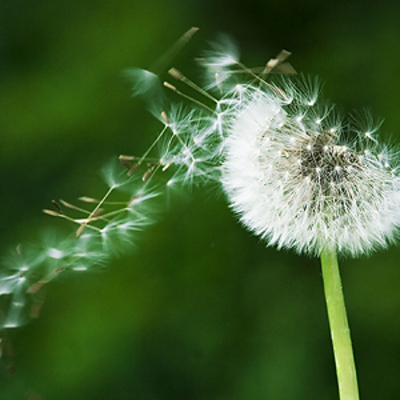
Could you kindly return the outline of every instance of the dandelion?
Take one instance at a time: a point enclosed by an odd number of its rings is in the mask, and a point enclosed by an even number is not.
[[[395,239],[400,222],[400,181],[392,153],[387,146],[379,145],[369,130],[355,134],[341,128],[325,109],[318,108],[318,103],[310,104],[307,98],[290,84],[289,88],[283,87],[283,92],[290,91],[293,97],[290,103],[270,89],[249,86],[240,106],[229,121],[224,153],[222,183],[233,209],[239,216],[243,224],[270,244],[281,248],[292,248],[298,252],[319,256],[323,249],[354,256],[384,247]]]
[[[169,70],[169,75],[178,82],[177,87],[169,82],[162,83],[154,72],[135,68],[126,73],[133,81],[133,94],[144,97],[150,110],[163,125],[150,147],[140,156],[120,155],[118,166],[115,162],[103,169],[102,173],[108,189],[100,199],[84,196],[79,199],[84,205],[78,206],[62,200],[52,202],[56,209],[44,210],[46,214],[67,220],[76,227],[73,237],[57,241],[54,236],[29,257],[18,249],[0,276],[0,295],[9,296],[9,311],[0,328],[15,327],[26,321],[25,305],[29,295],[35,295],[62,271],[81,272],[103,263],[122,249],[132,246],[132,234],[152,222],[153,199],[180,186],[209,182],[220,183],[230,206],[245,227],[263,239],[266,244],[321,258],[324,286],[341,400],[359,400],[355,366],[336,254],[356,256],[386,247],[396,239],[400,225],[400,175],[395,153],[391,147],[381,144],[378,137],[379,124],[374,122],[370,114],[365,114],[361,123],[358,116],[348,121],[341,118],[332,106],[320,104],[321,84],[314,78],[290,78],[296,72],[287,61],[290,53],[284,50],[260,69],[250,69],[240,62],[238,49],[229,39],[224,38],[198,60],[206,70],[204,86],[198,85],[174,67]],[[163,87],[189,102],[190,106],[173,105],[167,107]],[[198,29],[192,27],[157,65],[166,64],[167,55],[176,53]],[[273,73],[284,74],[280,79],[271,79]],[[188,91],[198,92],[193,97]]]
[[[275,245],[279,248],[291,248],[298,252],[321,257],[325,293],[335,357],[340,396],[341,400],[358,400],[358,389],[355,366],[336,254],[340,253],[355,256],[385,247],[396,238],[400,222],[400,183],[398,169],[393,152],[386,146],[380,144],[374,134],[375,128],[358,131],[354,128],[346,130],[338,123],[331,108],[319,107],[316,88],[309,96],[291,82],[278,86],[249,84],[241,94],[239,103],[235,102],[234,112],[230,114],[226,128],[221,168],[222,172],[221,181],[231,206],[245,226],[266,241],[267,245]]]
[[[206,80],[215,79],[216,69],[223,69],[224,80],[219,81],[220,97],[216,98],[173,67],[170,71],[171,76],[204,96],[204,104],[212,102],[213,106],[197,107],[199,101],[186,94],[182,95],[193,103],[191,110],[173,105],[168,113],[164,113],[171,136],[165,136],[160,158],[163,165],[174,164],[177,168],[176,174],[168,184],[180,181],[184,183],[211,179],[220,181],[232,208],[243,224],[270,245],[293,249],[297,252],[319,257],[323,250],[351,256],[358,256],[385,247],[395,240],[400,222],[400,177],[393,150],[379,142],[377,135],[380,124],[375,124],[369,113],[344,120],[333,108],[320,102],[321,86],[317,78],[302,77],[294,79],[286,76],[277,80],[267,79],[271,72],[294,71],[286,62],[289,52],[283,51],[258,73],[239,62],[239,52],[226,37],[199,60],[208,73]],[[166,87],[181,95],[181,91],[168,83]]]
[[[172,177],[165,186],[171,186],[180,181],[184,183],[206,176],[220,181],[230,206],[244,225],[270,245],[321,258],[324,286],[341,400],[358,400],[358,390],[355,366],[336,254],[356,256],[386,247],[396,239],[400,223],[400,177],[395,152],[378,141],[379,124],[375,124],[368,113],[360,123],[355,116],[353,123],[341,118],[332,106],[322,105],[320,100],[321,86],[315,78],[292,78],[285,76],[279,80],[270,79],[270,73],[293,74],[294,70],[286,60],[290,53],[284,50],[259,70],[248,68],[239,61],[239,52],[226,38],[199,60],[206,70],[206,82],[203,89],[174,68],[169,72],[171,76],[204,96],[204,104],[167,82],[163,85],[192,103],[193,109],[185,113],[173,114],[172,137],[181,138],[171,147],[172,138],[163,154],[169,164],[177,164],[182,180]],[[208,167],[198,174],[193,166],[200,160],[207,160]],[[207,91],[217,92],[217,99]],[[201,149],[202,157],[196,156]]]

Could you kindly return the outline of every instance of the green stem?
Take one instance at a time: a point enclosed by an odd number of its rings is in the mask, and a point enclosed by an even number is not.
[[[353,352],[343,294],[336,252],[324,250],[321,253],[321,262],[325,296],[326,301],[330,328],[335,360],[338,384],[339,388],[340,400],[358,400],[359,398],[356,371]]]

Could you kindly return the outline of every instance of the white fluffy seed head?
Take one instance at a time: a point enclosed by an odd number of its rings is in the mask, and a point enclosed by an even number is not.
[[[268,245],[275,245],[279,248],[291,248],[300,253],[318,256],[323,248],[354,256],[384,247],[396,238],[400,222],[400,178],[393,151],[379,144],[377,132],[380,124],[373,121],[369,114],[355,117],[355,123],[349,124],[336,114],[332,106],[320,105],[321,84],[314,78],[289,79],[285,74],[279,82],[271,83],[269,72],[293,73],[293,69],[286,61],[289,53],[284,51],[260,69],[249,69],[239,61],[239,53],[233,43],[225,38],[214,46],[200,61],[206,71],[206,81],[202,89],[180,73],[173,72],[172,77],[204,96],[204,105],[193,96],[182,94],[196,106],[189,110],[172,106],[167,114],[163,108],[161,115],[169,117],[162,119],[167,133],[159,142],[162,172],[174,165],[176,171],[166,185],[169,189],[179,183],[189,184],[199,181],[221,181],[231,206],[245,226],[265,240]],[[154,88],[160,86],[149,72],[135,70],[132,76],[139,80],[143,78],[145,83],[135,84],[133,91],[153,101]],[[119,183],[114,174],[107,174],[110,187],[117,187]],[[167,84],[176,93],[182,95],[181,91]]]
[[[222,183],[232,208],[239,216],[243,224],[269,244],[282,248],[292,248],[301,254],[318,255],[322,249],[330,249],[353,256],[386,246],[395,238],[400,221],[400,181],[395,166],[390,165],[391,156],[389,149],[379,147],[376,138],[341,130],[336,121],[329,122],[330,110],[319,110],[316,96],[306,96],[291,83],[287,88],[281,86],[280,90],[290,92],[293,101],[289,104],[279,91],[267,86],[263,88],[248,85],[240,105],[230,116],[225,140]],[[351,138],[345,140],[345,134]]]

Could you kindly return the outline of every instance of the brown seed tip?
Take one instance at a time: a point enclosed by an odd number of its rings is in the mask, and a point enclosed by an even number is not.
[[[139,166],[139,164],[135,163],[137,164],[132,165],[130,169],[128,170],[127,174],[129,177],[133,175],[136,170]]]
[[[168,162],[162,169],[163,172],[167,170],[172,164],[174,162],[170,161],[172,162]]]
[[[61,205],[62,203],[65,207],[73,209],[76,209],[77,207],[73,205],[72,204],[65,201],[61,199],[60,198]]]
[[[182,80],[184,77],[184,76],[180,71],[175,68],[171,68],[168,72],[172,77],[178,80]]]
[[[151,175],[153,171],[152,167],[151,169],[150,167],[144,174],[142,177],[142,181],[144,182],[147,181],[147,180]]]
[[[131,162],[123,159],[120,159],[121,164],[126,168],[129,168],[127,169],[131,168],[132,165]]]
[[[168,82],[166,80],[163,84],[165,87],[176,92],[177,92],[177,88]]]
[[[59,212],[62,213],[62,210],[59,204],[54,200],[52,200],[52,204],[56,207]]]
[[[78,200],[89,203],[93,203],[97,204],[99,201],[93,198],[92,198],[85,196],[81,196],[83,197],[79,197]]]
[[[188,40],[189,40],[196,34],[199,29],[198,27],[192,27],[182,36],[185,38]]]
[[[53,210],[45,209],[43,209],[43,212],[48,215],[55,216],[61,216],[61,214]]]
[[[277,59],[281,62],[285,61],[286,59],[290,57],[292,53],[284,49],[276,56],[276,60]]]
[[[267,62],[266,67],[266,68],[270,70],[276,67],[280,62],[278,59],[271,59]]]
[[[164,111],[161,113],[161,117],[163,121],[164,121],[166,125],[170,125],[170,122],[165,112]]]
[[[291,55],[292,53],[284,49],[280,51],[280,53],[274,58],[270,59],[267,63],[263,72],[262,71],[262,75],[264,75],[268,73],[273,69],[282,74],[288,75],[292,75],[297,73],[289,63],[285,62]]]
[[[131,161],[135,159],[135,157],[133,156],[124,155],[120,155],[119,158],[119,160],[124,161]]]

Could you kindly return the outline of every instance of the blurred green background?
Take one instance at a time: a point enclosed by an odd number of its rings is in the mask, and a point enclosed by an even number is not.
[[[15,375],[8,377],[6,360],[0,361],[0,400],[37,399],[240,400],[337,400],[336,380],[318,260],[268,248],[239,226],[227,208],[224,198],[203,187],[176,198],[158,223],[142,232],[131,254],[117,259],[100,273],[71,276],[51,284],[40,319],[10,333],[14,349]],[[0,180],[1,254],[18,243],[38,241],[43,230],[52,226],[68,232],[69,226],[40,213],[54,197],[71,201],[81,195],[98,196],[105,190],[97,172],[107,160],[120,154],[140,154],[148,147],[160,127],[138,99],[130,99],[130,88],[120,72],[128,66],[149,67],[180,35],[193,25],[202,29],[172,63],[194,78],[197,74],[193,60],[220,31],[230,34],[240,43],[243,63],[260,66],[284,47],[293,52],[291,61],[298,71],[319,75],[325,83],[325,96],[349,112],[365,107],[386,120],[383,129],[394,142],[400,140],[400,78],[400,3],[396,1],[367,2],[363,1],[274,0],[222,1],[134,0],[0,0]],[[363,400],[394,400],[400,398],[400,248],[395,247],[367,258],[340,261]]]

